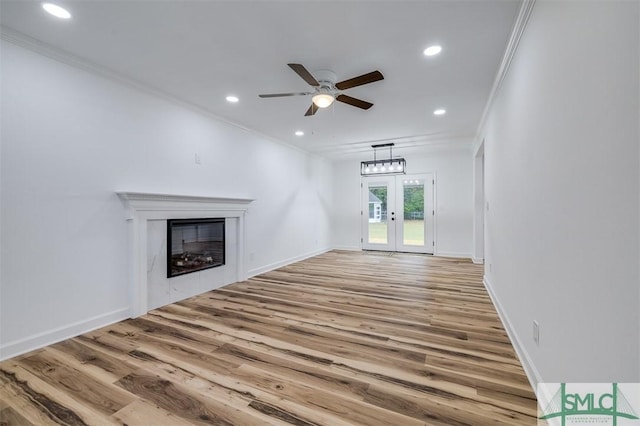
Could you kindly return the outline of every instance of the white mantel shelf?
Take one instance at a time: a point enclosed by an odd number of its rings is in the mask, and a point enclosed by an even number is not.
[[[237,276],[239,280],[245,279],[247,274],[244,267],[245,249],[245,236],[244,221],[250,203],[255,200],[247,198],[213,197],[208,196],[165,194],[118,191],[117,194],[126,206],[126,219],[132,223],[132,244],[133,266],[132,275],[133,287],[131,309],[131,316],[136,317],[144,314],[148,311],[147,298],[147,221],[171,219],[216,217],[237,218],[238,222],[237,232],[238,248]]]
[[[248,204],[255,200],[248,198],[227,198],[203,196],[189,195],[164,194],[154,193],[129,192],[116,192],[121,198],[132,201],[167,201],[182,202],[186,201],[193,202],[213,203],[234,204]]]
[[[119,197],[128,203],[130,207],[137,210],[148,208],[153,209],[158,206],[162,207],[168,204],[176,205],[183,204],[208,204],[238,206],[246,206],[255,199],[247,198],[213,197],[208,196],[186,195],[150,193],[136,192],[122,192],[116,192]]]

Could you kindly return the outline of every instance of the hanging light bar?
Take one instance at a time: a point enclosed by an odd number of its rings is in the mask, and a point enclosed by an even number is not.
[[[404,158],[393,158],[392,151],[393,143],[382,144],[372,145],[374,152],[374,160],[361,162],[361,176],[376,175],[401,174],[406,174],[406,162]],[[387,159],[378,160],[376,152],[377,148],[383,148],[385,147],[389,147],[389,158]]]

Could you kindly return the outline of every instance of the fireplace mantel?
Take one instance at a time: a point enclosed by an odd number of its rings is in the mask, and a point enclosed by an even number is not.
[[[244,267],[245,249],[245,233],[244,220],[250,203],[255,200],[248,198],[213,197],[208,196],[165,194],[121,191],[116,193],[126,205],[126,219],[132,223],[131,237],[132,255],[132,277],[133,287],[131,309],[131,316],[135,317],[146,314],[148,309],[147,293],[148,289],[147,270],[147,222],[153,220],[226,217],[225,218],[238,218],[237,236],[238,243],[237,254],[237,276],[239,280],[246,279],[247,274]]]
[[[200,210],[206,210],[213,206],[217,208],[246,210],[248,206],[255,199],[245,198],[213,197],[207,196],[185,195],[151,193],[135,192],[117,192],[118,196],[127,204],[131,213],[138,211],[175,210],[193,209]]]

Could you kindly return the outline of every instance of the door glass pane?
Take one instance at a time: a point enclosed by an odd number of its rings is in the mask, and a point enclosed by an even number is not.
[[[387,197],[388,193],[386,184],[378,186],[374,185],[369,185],[369,214],[368,237],[368,243],[388,244],[387,210]]]
[[[404,202],[404,215],[403,238],[403,244],[407,245],[424,246],[425,232],[424,223],[425,225],[424,196],[424,180],[404,180],[403,184]]]

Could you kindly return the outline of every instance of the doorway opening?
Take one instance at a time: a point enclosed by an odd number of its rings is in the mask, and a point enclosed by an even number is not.
[[[483,139],[474,157],[474,216],[473,245],[472,262],[480,264],[484,263],[485,220],[485,204],[488,211],[488,205],[486,204],[484,183],[485,179],[485,168],[484,141]]]

